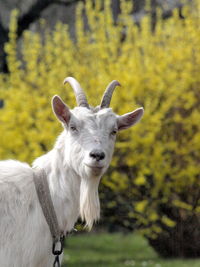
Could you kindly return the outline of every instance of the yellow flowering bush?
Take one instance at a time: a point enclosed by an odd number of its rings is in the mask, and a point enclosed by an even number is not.
[[[116,79],[123,85],[116,89],[112,101],[112,106],[114,111],[121,114],[131,111],[137,107],[144,106],[145,114],[141,122],[131,129],[119,134],[115,153],[109,173],[103,180],[101,195],[103,202],[104,217],[109,215],[108,221],[111,228],[116,222],[130,229],[137,226],[149,239],[152,245],[156,247],[158,242],[169,240],[177,232],[182,239],[184,234],[178,230],[181,224],[182,229],[187,229],[189,235],[193,236],[194,232],[189,228],[191,220],[194,227],[199,228],[200,196],[199,164],[200,160],[200,30],[199,4],[196,0],[196,8],[192,10],[185,5],[183,12],[185,19],[180,19],[176,10],[171,18],[164,21],[158,18],[157,24],[154,32],[151,31],[151,20],[149,16],[144,17],[139,27],[135,25],[129,14],[132,8],[129,2],[121,1],[121,11],[117,25],[113,22],[110,1],[104,1],[104,11],[98,0],[93,8],[92,1],[87,1],[85,5],[80,4],[77,10],[76,29],[76,41],[71,41],[67,26],[59,23],[52,33],[46,31],[44,36],[28,31],[24,33],[19,56],[17,56],[16,39],[16,20],[17,12],[14,11],[10,25],[10,40],[5,48],[8,55],[9,75],[0,75],[1,84],[0,95],[4,102],[4,106],[0,111],[0,155],[2,159],[13,158],[29,162],[51,148],[61,128],[52,113],[50,104],[51,98],[54,94],[60,95],[70,107],[76,105],[71,87],[61,85],[65,76],[73,76],[79,81],[86,92],[91,105],[98,105],[104,89],[111,80]],[[87,17],[87,30],[82,18],[83,10]],[[175,248],[170,244],[162,249],[170,255],[169,247]],[[200,231],[196,234],[200,240]],[[42,22],[44,28],[46,22]]]

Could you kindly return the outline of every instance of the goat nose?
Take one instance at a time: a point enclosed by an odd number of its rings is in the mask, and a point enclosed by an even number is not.
[[[103,160],[105,157],[105,153],[103,151],[96,149],[94,150],[92,150],[89,155],[91,155],[89,156],[97,161]]]

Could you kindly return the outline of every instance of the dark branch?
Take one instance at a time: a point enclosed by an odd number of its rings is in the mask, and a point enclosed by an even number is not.
[[[85,0],[76,0],[66,1],[68,2],[60,0],[55,0],[55,4],[67,6],[69,6],[75,3],[76,2],[81,2],[79,1],[85,2]]]
[[[0,72],[3,71],[5,73],[9,72],[8,71],[8,69],[6,61],[6,54],[4,48],[5,43],[8,42],[8,31],[9,33],[8,29],[5,28],[1,22],[0,20],[0,36],[1,34],[0,43]]]
[[[80,0],[70,0],[66,1],[62,0],[38,0],[32,4],[26,13],[22,15],[18,18],[17,25],[18,30],[17,31],[17,38],[19,39],[21,36],[24,30],[28,29],[31,23],[35,22],[37,20],[41,17],[42,12],[52,4],[57,4],[67,6],[69,6],[77,2],[82,1]],[[4,48],[5,43],[8,42],[9,38],[8,37],[9,29],[5,28],[1,22],[1,18],[0,20],[0,36],[1,34],[0,43],[0,73],[1,71],[6,72],[8,72],[8,69],[6,59],[6,54]]]
[[[25,14],[20,17],[19,16],[18,23],[18,30],[17,32],[18,38],[21,36],[24,30],[28,29],[29,25],[38,19],[39,18],[40,18],[42,11],[48,7],[54,1],[48,0],[44,0],[40,1],[40,0],[34,3]]]
[[[81,1],[79,0],[71,0],[67,1],[61,0],[38,0],[31,6],[27,12],[18,19],[18,30],[17,32],[18,38],[22,35],[23,31],[29,28],[30,24],[34,22],[41,17],[41,13],[52,4],[57,4],[67,6],[73,5],[72,4]]]

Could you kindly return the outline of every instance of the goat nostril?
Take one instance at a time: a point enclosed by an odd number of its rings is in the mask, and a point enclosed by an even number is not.
[[[96,154],[94,152],[90,152],[89,156],[90,154],[90,157],[95,158],[96,158]]]
[[[97,161],[103,160],[105,157],[105,153],[99,150],[94,150],[92,151],[91,151],[89,155],[91,156],[89,157],[91,157]]]
[[[99,159],[102,160],[105,158],[105,153],[103,152],[101,152],[99,156]]]

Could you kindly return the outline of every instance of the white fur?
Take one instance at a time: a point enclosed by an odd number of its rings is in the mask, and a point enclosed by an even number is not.
[[[80,107],[70,111],[70,120],[67,124],[63,123],[64,130],[58,138],[54,148],[48,153],[35,160],[32,166],[43,168],[46,173],[53,202],[58,219],[60,228],[66,232],[72,230],[76,221],[79,216],[86,221],[86,225],[91,228],[94,221],[98,220],[100,213],[100,207],[98,195],[98,186],[101,177],[109,165],[112,155],[115,141],[115,137],[111,132],[117,128],[117,123],[118,117],[113,113],[111,109],[106,109],[95,112],[86,108]],[[0,267],[49,267],[53,265],[54,258],[51,253],[52,241],[50,232],[39,203],[33,183],[33,169],[27,164],[11,160],[0,162]],[[99,162],[96,162],[88,155],[92,149],[100,149],[105,152],[105,158]],[[71,130],[71,125],[76,125],[76,131]]]

